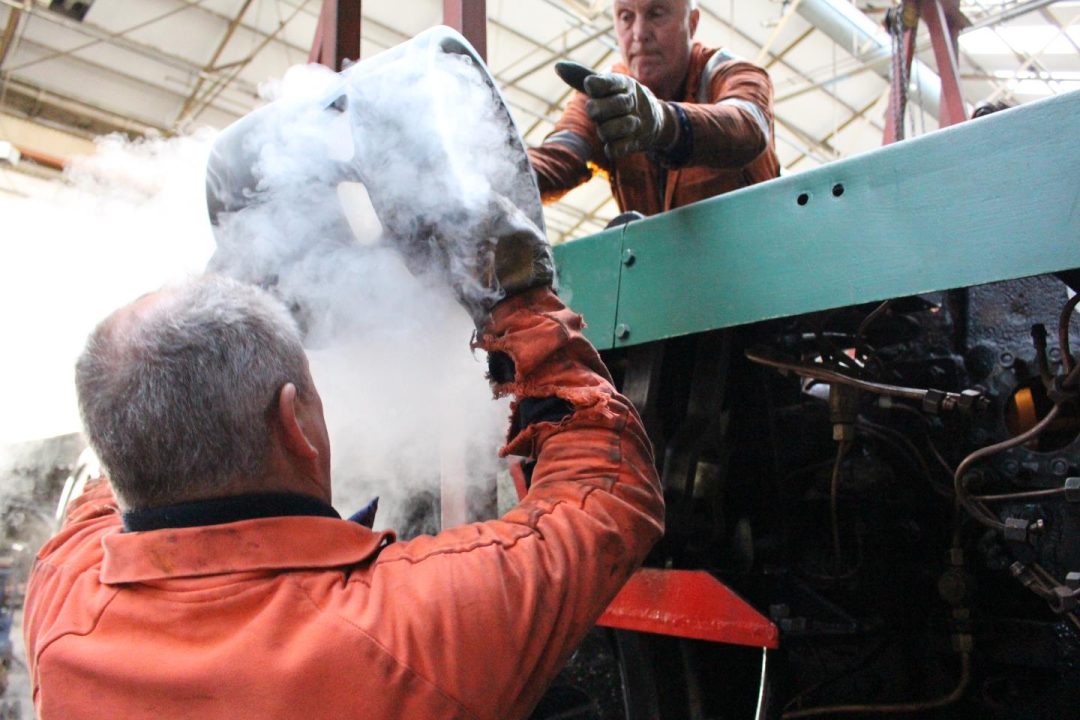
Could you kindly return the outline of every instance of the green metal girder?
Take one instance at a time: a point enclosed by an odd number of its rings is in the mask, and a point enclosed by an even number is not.
[[[555,247],[563,298],[589,323],[588,336],[601,349],[626,346],[691,333],[873,301],[1024,277],[1080,267],[1080,92],[1073,92],[954,126],[805,172],[748,188]]]
[[[565,303],[584,317],[587,325],[585,333],[596,346],[602,349],[611,348],[616,322],[619,293],[623,228],[605,231],[580,240],[562,244],[554,248],[558,270],[559,294]]]

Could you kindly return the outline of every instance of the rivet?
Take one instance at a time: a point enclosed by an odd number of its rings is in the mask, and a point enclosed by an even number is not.
[[[627,247],[623,254],[622,261],[625,266],[628,267],[632,266],[635,262],[636,258],[635,254],[633,250]]]
[[[630,334],[630,327],[626,324],[618,324],[615,330],[615,335],[617,339],[626,339]]]

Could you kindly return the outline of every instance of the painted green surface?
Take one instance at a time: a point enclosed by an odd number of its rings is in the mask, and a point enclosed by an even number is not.
[[[595,326],[591,338],[601,349],[882,299],[979,284],[1080,267],[1080,92],[1073,92],[976,120],[631,224],[621,234],[622,248],[611,247],[619,231],[608,231],[555,248],[566,299]],[[628,267],[621,262],[624,251],[631,250],[636,260]],[[620,339],[607,332],[617,326],[629,333]]]
[[[619,293],[621,240],[623,228],[601,232],[586,239],[556,246],[554,250],[558,268],[559,294],[563,301],[583,316],[586,323],[585,335],[599,348],[604,349],[613,347]]]

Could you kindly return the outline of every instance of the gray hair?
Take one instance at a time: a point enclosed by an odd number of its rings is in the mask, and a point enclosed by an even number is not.
[[[81,415],[88,439],[106,469],[117,495],[128,507],[141,508],[224,494],[233,479],[257,477],[265,471],[270,447],[269,419],[283,385],[292,381],[304,397],[313,389],[298,329],[285,307],[263,290],[220,276],[208,276],[160,291],[156,301],[134,320],[121,317],[130,308],[118,311],[96,326],[76,364],[76,384]]]

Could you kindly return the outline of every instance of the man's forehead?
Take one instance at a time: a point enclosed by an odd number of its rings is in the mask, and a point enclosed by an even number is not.
[[[626,9],[640,11],[646,10],[652,8],[664,8],[675,9],[684,8],[689,9],[691,0],[613,0],[613,10],[618,11]]]

